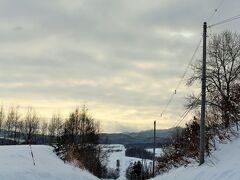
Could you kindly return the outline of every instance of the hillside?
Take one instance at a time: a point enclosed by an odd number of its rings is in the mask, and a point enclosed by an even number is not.
[[[25,145],[19,145],[17,146],[0,146],[0,157],[1,161],[0,168],[0,180],[34,180],[38,179],[45,180],[64,180],[68,179],[75,180],[97,180],[97,178],[86,171],[80,169],[69,164],[66,164],[56,156],[52,150],[52,147],[41,145],[36,145],[32,146],[33,151],[36,163],[35,167],[33,164],[30,152],[29,146]],[[236,138],[226,144],[218,144],[217,149],[210,158],[207,158],[206,163],[199,168],[198,163],[194,163],[185,168],[185,167],[176,168],[165,174],[157,176],[153,180],[192,180],[236,180],[240,179],[240,173],[239,169],[240,165],[240,156],[239,152],[240,148],[240,138]],[[125,179],[125,173],[126,169],[131,162],[138,161],[139,159],[125,156],[125,148],[121,145],[111,145],[111,150],[114,150],[110,154],[108,167],[116,168],[116,160],[120,159],[120,177],[117,179]]]
[[[33,153],[35,158],[36,166],[33,166],[33,164],[30,152],[29,146],[25,145],[20,145],[16,146],[0,146],[0,161],[1,159],[0,168],[0,179],[3,180],[65,180],[69,179],[74,180],[96,180],[97,178],[86,171],[80,169],[72,165],[66,164],[54,154],[52,147],[48,146],[40,145],[36,145],[32,146]]]
[[[240,178],[240,169],[239,171],[240,163],[240,138],[236,138],[231,141],[232,142],[227,142],[227,144],[218,144],[218,146],[217,150],[213,152],[213,155],[209,158],[207,159],[205,164],[199,167],[197,163],[195,163],[186,168],[182,167],[175,169],[172,170],[168,173],[155,177],[154,180],[177,180],[175,179],[182,180],[239,180]]]
[[[152,146],[153,142],[153,130],[146,130],[148,131],[135,132],[115,133],[106,133],[100,134],[100,142],[103,144],[108,144],[106,143],[115,144],[122,144],[126,145],[133,144],[144,144],[144,147],[148,146]],[[176,133],[176,132],[181,130],[181,128],[173,128],[169,129],[164,129],[156,130],[156,141],[158,145],[165,144],[169,142],[170,137]]]

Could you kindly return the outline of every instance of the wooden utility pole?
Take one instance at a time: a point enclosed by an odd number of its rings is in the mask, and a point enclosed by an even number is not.
[[[205,137],[205,113],[206,95],[206,47],[207,29],[207,24],[208,23],[204,22],[203,27],[203,52],[202,69],[202,84],[201,101],[201,114],[200,131],[200,160],[199,165],[201,165],[204,163],[205,155],[205,144],[206,146]]]
[[[153,177],[155,177],[155,155],[156,141],[156,121],[154,121],[154,136],[153,149]]]

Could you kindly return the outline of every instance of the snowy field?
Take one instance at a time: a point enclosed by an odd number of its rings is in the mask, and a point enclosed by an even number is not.
[[[155,151],[155,155],[156,157],[160,157],[162,153],[163,153],[162,148],[156,148]],[[147,148],[146,151],[153,153],[153,148]]]
[[[182,167],[175,169],[171,170],[170,172],[163,175],[157,177],[153,179],[156,180],[209,180],[240,180],[240,138],[236,138],[231,142],[226,143],[228,144],[218,144],[218,150],[213,152],[213,156],[206,160],[206,164],[203,165],[199,167],[197,163],[193,164],[186,168]]]
[[[95,180],[99,178],[97,178],[86,171],[80,169],[71,164],[66,164],[60,159],[55,154],[52,147],[48,146],[40,145],[32,145],[32,148],[36,164],[34,167],[31,156],[30,149],[28,145],[13,145],[11,146],[0,146],[0,157],[1,161],[0,166],[0,180]],[[116,163],[118,159],[120,162],[120,175],[119,180],[126,180],[125,176],[126,170],[130,163],[133,163],[140,160],[142,163],[142,159],[134,158],[125,156],[125,147],[122,145],[118,145],[114,144],[105,146],[107,151],[109,149],[109,156],[108,167],[116,169]],[[152,161],[146,160],[145,163],[149,163]]]
[[[125,175],[127,167],[131,164],[129,163],[133,163],[137,161],[140,161],[144,163],[151,163],[151,161],[149,160],[143,160],[138,158],[128,157],[125,156],[125,150],[126,150],[124,146],[123,145],[113,144],[111,145],[107,145],[107,149],[111,149],[109,150],[113,152],[110,152],[109,155],[108,167],[116,169],[116,163],[118,159],[120,162],[120,178],[119,176],[118,180],[126,180]]]
[[[36,163],[35,167],[33,164],[30,152],[29,146],[24,145],[16,146],[0,146],[0,157],[1,161],[0,166],[0,180],[96,180],[97,178],[86,171],[69,164],[64,164],[54,153],[52,147],[41,145],[36,145],[32,146],[33,151]],[[197,163],[192,164],[185,168],[182,167],[172,170],[168,173],[156,177],[152,180],[218,180],[240,180],[240,138],[224,144],[218,144],[218,150],[214,152],[210,159],[207,159],[205,164],[199,167]],[[106,149],[110,150],[108,166],[109,167],[116,169],[116,161],[120,160],[120,176],[117,180],[125,180],[125,174],[127,166],[135,161],[142,160],[137,158],[127,157],[125,155],[125,149],[123,145],[109,145]],[[148,159],[147,163],[152,163]]]
[[[25,145],[20,145],[12,146],[0,146],[0,180],[95,180],[99,178],[97,178],[86,171],[80,169],[72,165],[66,164],[55,155],[52,147],[48,146],[40,145],[36,145],[32,146],[33,153],[35,158],[36,166],[33,166],[33,162],[31,156],[29,146]]]

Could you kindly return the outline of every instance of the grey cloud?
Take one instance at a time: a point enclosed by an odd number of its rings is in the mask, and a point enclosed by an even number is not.
[[[211,1],[175,0],[171,1],[165,0],[159,1],[137,0],[120,0],[116,1],[108,0],[82,0],[77,2],[65,0],[54,1],[4,0],[0,2],[0,93],[3,98],[25,96],[33,99],[38,96],[45,98],[53,97],[63,99],[89,100],[101,103],[120,105],[127,107],[132,106],[138,108],[146,106],[162,109],[188,62],[201,35],[202,22],[210,15],[219,3],[218,0]],[[235,0],[228,3],[224,2],[223,6],[211,21],[215,22],[238,13],[239,2]],[[172,108],[177,104],[184,104],[183,98],[178,98]],[[240,26],[236,23],[228,26],[238,30]],[[201,58],[201,52],[196,58]],[[224,28],[220,27],[214,32]],[[187,94],[179,94],[183,97]]]

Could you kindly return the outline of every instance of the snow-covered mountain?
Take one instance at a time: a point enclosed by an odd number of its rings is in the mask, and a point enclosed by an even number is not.
[[[132,144],[136,145],[137,144],[143,144],[143,146],[148,146],[153,144],[153,130],[145,130],[147,131],[135,132],[115,133],[104,133],[100,134],[100,143],[103,144],[108,144],[106,143],[115,144],[122,144],[127,145]],[[174,135],[177,131],[181,131],[183,129],[181,128],[172,128],[168,129],[162,129],[156,130],[156,140],[157,144],[165,144],[169,143],[169,141],[170,137]]]

